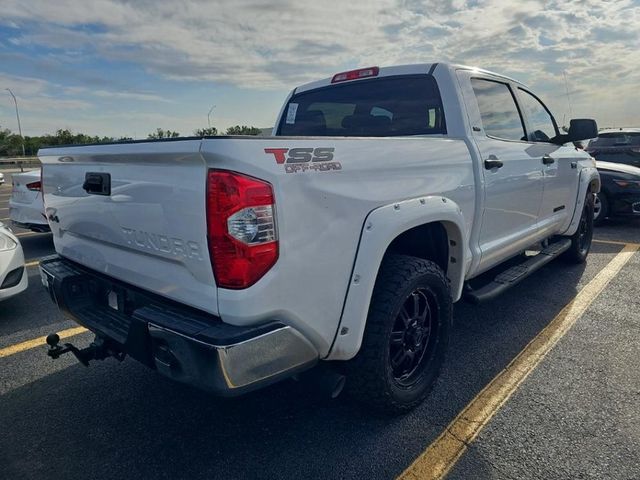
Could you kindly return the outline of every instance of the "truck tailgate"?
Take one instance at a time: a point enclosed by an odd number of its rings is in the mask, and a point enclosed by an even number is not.
[[[207,238],[205,196],[206,190],[206,165],[200,153],[201,140],[170,141],[55,148],[41,150],[38,155],[43,164],[43,187],[46,212],[52,231],[56,250],[60,255],[99,272],[182,303],[217,314],[217,292],[209,258]]]

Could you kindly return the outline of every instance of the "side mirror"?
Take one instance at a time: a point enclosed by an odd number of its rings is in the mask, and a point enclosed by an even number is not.
[[[572,119],[570,122],[570,127],[567,136],[567,141],[573,142],[583,140],[594,138],[598,137],[598,129],[596,121],[592,119]]]

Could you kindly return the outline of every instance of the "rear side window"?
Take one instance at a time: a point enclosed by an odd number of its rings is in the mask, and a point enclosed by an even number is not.
[[[477,101],[485,133],[489,136],[500,139],[511,140],[526,141],[527,139],[521,117],[514,98],[510,89],[506,84],[490,80],[472,78],[471,82]]]
[[[278,134],[284,136],[393,136],[445,134],[446,130],[441,100],[435,80],[429,75],[391,77],[357,81],[318,89],[296,95],[289,101],[280,122]]]

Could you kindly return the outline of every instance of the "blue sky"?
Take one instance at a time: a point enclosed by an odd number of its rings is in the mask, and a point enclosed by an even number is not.
[[[454,0],[444,1],[395,0],[343,1],[328,0],[263,2],[255,0],[221,2],[186,0],[97,0],[93,1],[4,0],[0,22],[0,127],[17,130],[12,101],[4,88],[11,88],[18,98],[24,134],[35,135],[66,128],[90,134],[143,138],[158,127],[172,129],[186,135],[207,124],[207,112],[215,104],[211,123],[220,129],[236,124],[271,127],[287,92],[295,85],[360,66],[449,61],[479,66],[514,76],[531,86],[550,105],[560,124],[572,117],[595,117],[601,126],[640,126],[640,0],[598,1],[587,0],[543,1]],[[570,113],[565,88],[565,73],[571,97]]]

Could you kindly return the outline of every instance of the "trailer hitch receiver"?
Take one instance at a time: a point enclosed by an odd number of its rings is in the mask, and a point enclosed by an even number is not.
[[[55,360],[62,355],[68,353],[72,353],[81,364],[88,367],[91,360],[103,360],[110,357],[116,358],[119,362],[125,359],[125,353],[110,347],[103,337],[96,336],[93,342],[87,347],[80,349],[69,343],[66,343],[62,346],[59,345],[60,339],[59,334],[53,333],[46,337],[46,343],[50,346],[46,354]]]

